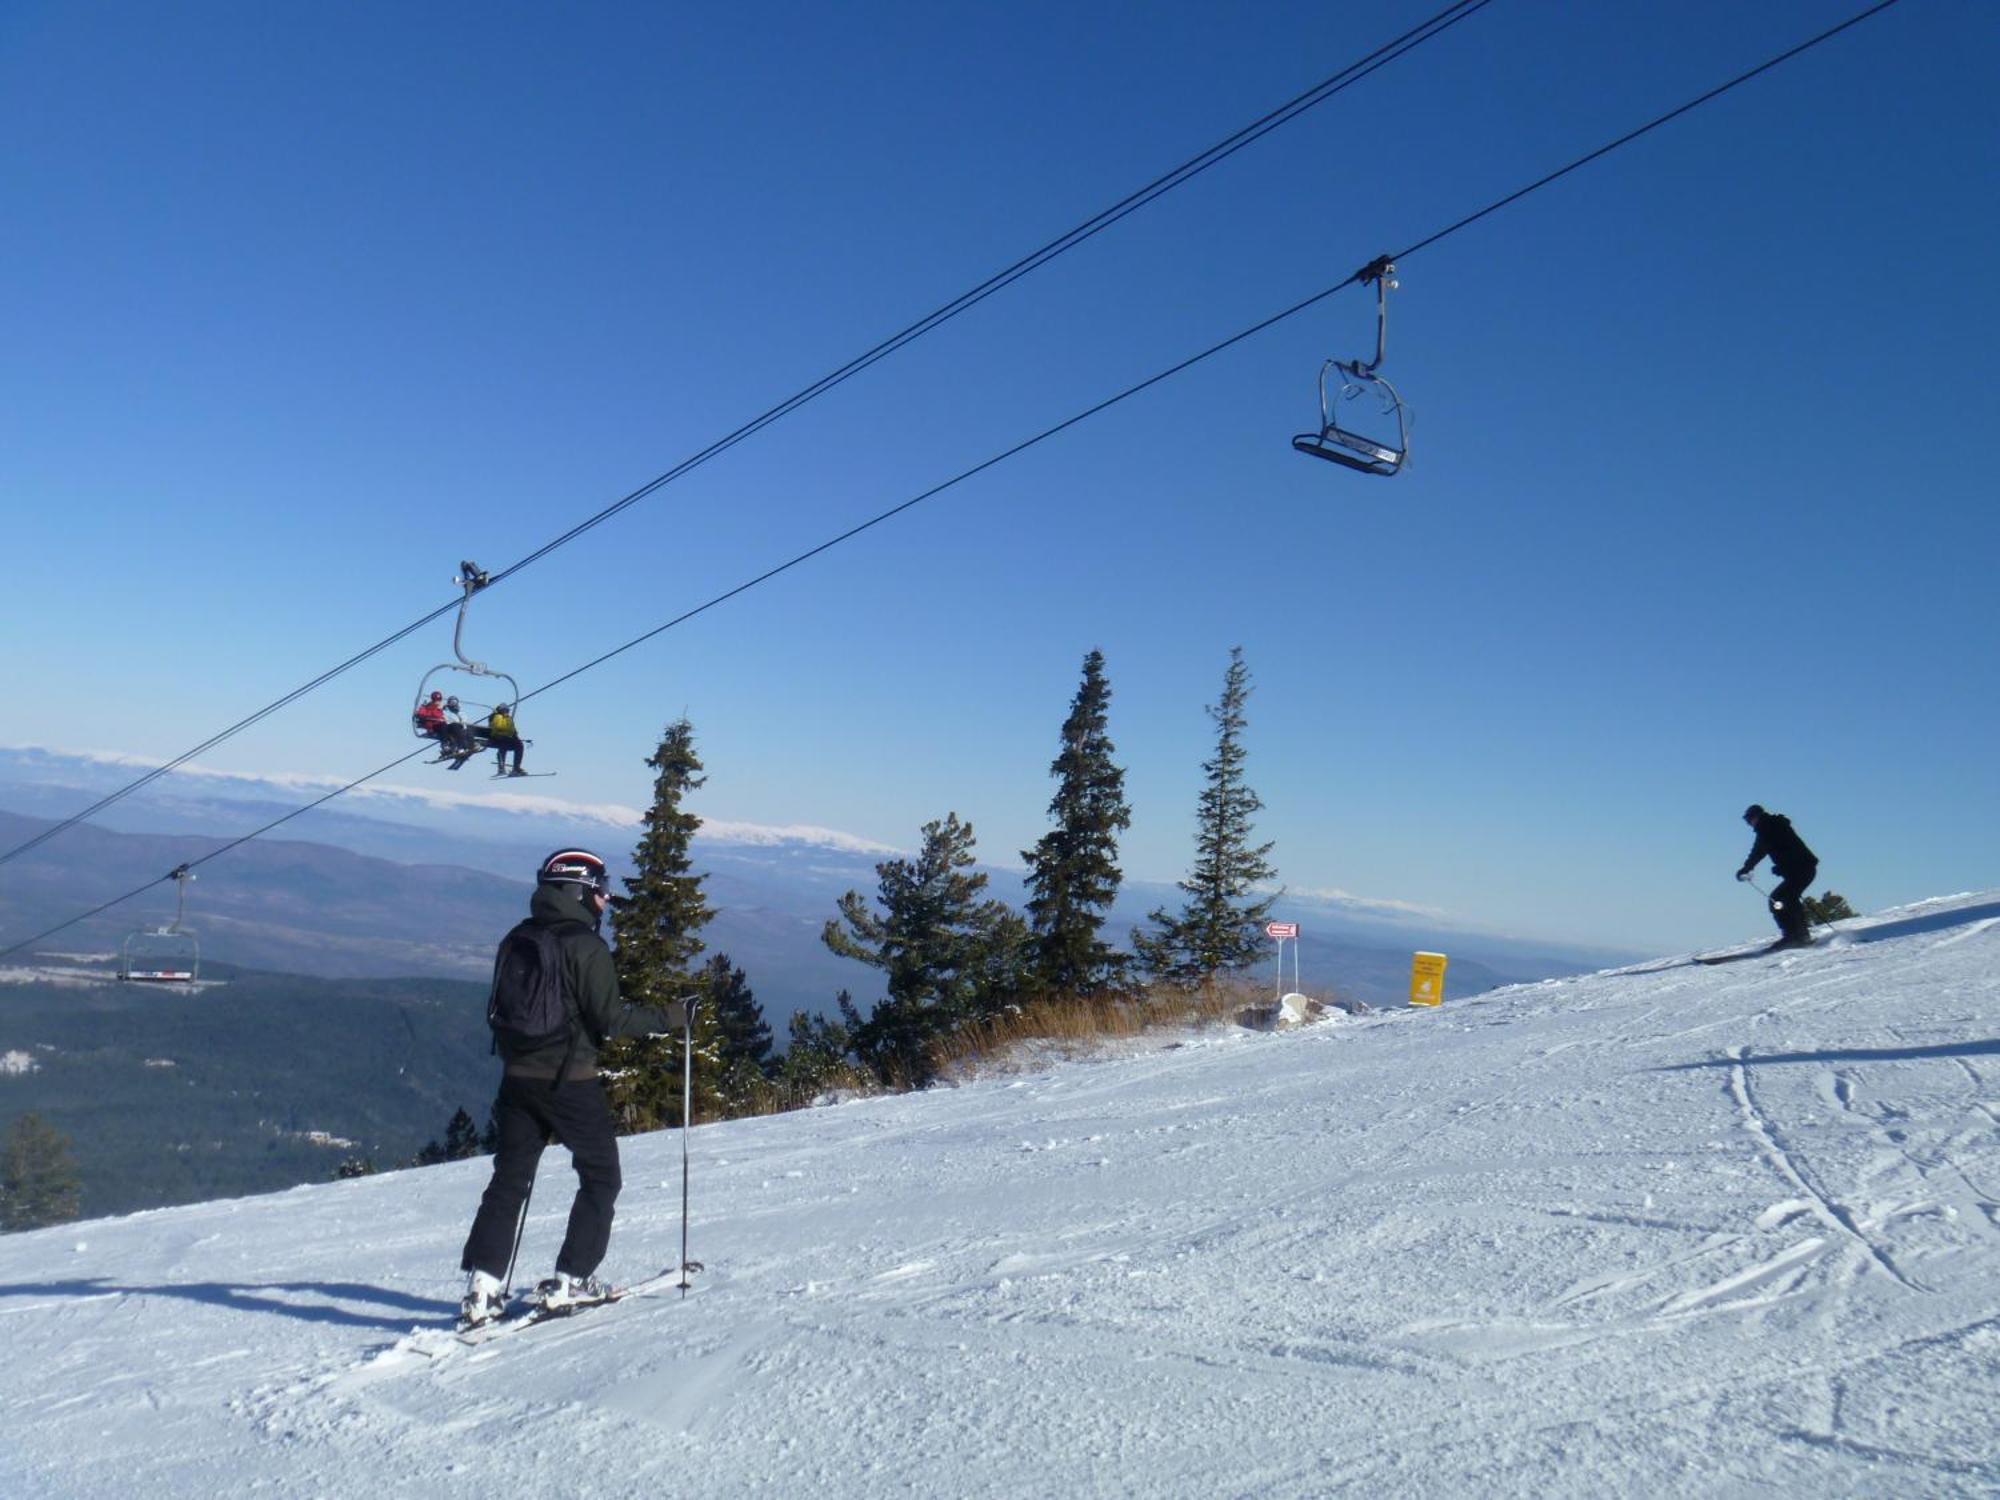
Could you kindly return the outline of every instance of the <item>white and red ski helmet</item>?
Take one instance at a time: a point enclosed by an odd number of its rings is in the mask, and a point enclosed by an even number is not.
[[[608,896],[610,892],[610,878],[604,859],[590,851],[572,847],[552,853],[541,863],[536,876],[538,884],[571,884],[580,886],[595,894]]]

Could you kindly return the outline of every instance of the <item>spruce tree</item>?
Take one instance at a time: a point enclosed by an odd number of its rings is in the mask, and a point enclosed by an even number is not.
[[[886,1081],[919,1085],[931,1080],[931,1044],[967,1021],[989,1013],[1012,1001],[1019,988],[1028,944],[1027,924],[1000,901],[979,899],[988,877],[971,871],[975,831],[953,814],[923,826],[923,844],[916,858],[878,863],[880,916],[858,890],[839,898],[840,919],[827,922],[822,939],[832,951],[884,971],[887,994],[862,1023],[848,1005],[854,1051]]]
[[[682,807],[684,799],[706,782],[694,747],[692,724],[684,718],[668,726],[654,754],[645,763],[656,771],[653,800],[643,818],[643,832],[634,852],[635,874],[624,879],[626,894],[611,897],[611,916],[621,994],[628,1003],[658,1006],[679,998],[693,987],[692,964],[705,946],[698,933],[712,915],[702,888],[705,876],[694,872],[690,843],[702,820]]]
[[[1233,648],[1221,699],[1206,709],[1218,732],[1215,754],[1202,766],[1207,780],[1198,802],[1196,859],[1189,877],[1178,884],[1187,897],[1178,916],[1157,908],[1148,918],[1159,930],[1134,934],[1140,960],[1155,977],[1180,984],[1209,984],[1217,974],[1243,969],[1260,957],[1264,941],[1261,929],[1276,896],[1247,900],[1253,887],[1272,878],[1274,871],[1267,858],[1273,843],[1251,845],[1252,821],[1263,802],[1244,780],[1246,703],[1252,687],[1240,646]]]
[[[480,1136],[472,1118],[464,1108],[460,1107],[448,1122],[443,1149],[443,1159],[450,1161],[464,1160],[480,1154]]]
[[[1123,794],[1123,770],[1112,761],[1114,747],[1107,733],[1110,691],[1101,650],[1091,650],[1084,659],[1082,680],[1062,729],[1062,748],[1050,769],[1059,784],[1048,810],[1056,825],[1022,856],[1027,863],[1028,913],[1033,935],[1032,980],[1043,994],[1095,997],[1117,990],[1130,957],[1104,943],[1099,935],[1120,886],[1117,835],[1130,826],[1131,815]]]
[[[32,1112],[17,1117],[0,1141],[0,1231],[8,1232],[38,1228],[76,1220],[80,1210],[80,1188],[69,1139]]]
[[[809,1098],[845,1071],[851,1049],[851,1031],[846,1021],[835,1021],[800,1010],[793,1013],[788,1024],[788,1047],[778,1066],[780,1079],[795,1097]],[[841,991],[836,1003],[843,1015],[860,1024],[848,991]]]
[[[721,1067],[719,1085],[725,1114],[740,1114],[755,1104],[762,1087],[774,1070],[771,1054],[773,1036],[742,969],[731,964],[726,954],[716,953],[701,972],[705,1001],[714,1011]]]
[[[690,843],[702,820],[682,807],[686,797],[705,783],[690,721],[684,718],[668,725],[655,752],[645,763],[656,771],[653,796],[634,855],[635,874],[624,879],[625,894],[613,896],[610,903],[621,998],[631,1004],[660,1007],[700,991],[693,964],[705,945],[698,933],[712,915],[703,891],[704,875],[694,871]],[[630,1133],[680,1123],[683,1087],[681,1036],[613,1041],[601,1055],[608,1096],[622,1129]],[[713,1007],[700,1006],[696,1025],[693,1088],[696,1118],[718,1117],[721,1068]]]

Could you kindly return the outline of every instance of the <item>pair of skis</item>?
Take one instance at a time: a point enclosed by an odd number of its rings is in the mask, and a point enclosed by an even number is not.
[[[703,1269],[698,1262],[690,1262],[679,1268],[668,1268],[651,1277],[627,1285],[615,1287],[606,1296],[593,1300],[550,1307],[529,1301],[517,1311],[511,1311],[484,1323],[456,1329],[453,1334],[460,1343],[475,1346],[546,1323],[568,1319],[629,1298],[648,1296],[669,1289],[690,1290],[692,1273]]]
[[[1804,942],[1781,940],[1765,947],[1745,952],[1735,952],[1711,955],[1697,955],[1691,961],[1695,965],[1712,966],[1750,960],[1810,948],[1816,945],[1811,939]]]
[[[1690,961],[1694,965],[1711,966],[1750,960],[1784,952],[1814,947],[1816,942],[1809,934],[1803,941],[1784,936],[1766,947],[1745,952],[1730,952],[1708,955],[1696,955]],[[1738,879],[1747,883],[1768,903],[1770,895],[1745,872],[1739,874]]]

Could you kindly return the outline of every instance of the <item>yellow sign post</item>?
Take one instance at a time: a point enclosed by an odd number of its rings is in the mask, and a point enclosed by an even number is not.
[[[1410,1005],[1439,1006],[1444,994],[1444,981],[1448,958],[1444,953],[1418,952],[1413,955],[1413,962],[1409,1001]]]

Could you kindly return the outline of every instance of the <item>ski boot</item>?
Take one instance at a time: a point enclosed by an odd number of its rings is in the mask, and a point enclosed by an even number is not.
[[[506,1291],[500,1280],[482,1271],[475,1271],[469,1274],[467,1291],[461,1303],[458,1330],[465,1331],[495,1321],[505,1313],[507,1299]]]
[[[612,1300],[612,1288],[593,1277],[576,1277],[560,1272],[538,1283],[535,1296],[543,1312],[549,1315],[562,1315],[580,1308]]]

